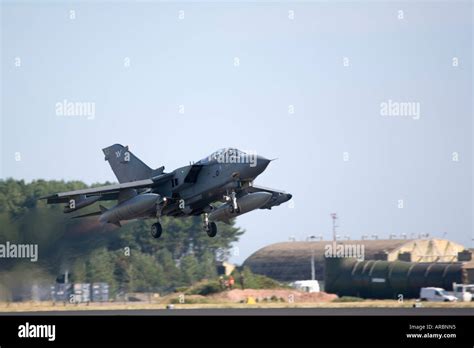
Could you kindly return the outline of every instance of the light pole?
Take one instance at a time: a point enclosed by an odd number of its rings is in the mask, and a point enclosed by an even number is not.
[[[339,227],[336,224],[336,222],[337,218],[338,218],[336,213],[332,213],[331,215],[333,222],[333,242],[336,243],[336,227]]]
[[[315,280],[315,271],[314,248],[313,244],[311,244],[311,280]],[[309,241],[314,241],[316,238],[316,236],[312,235],[310,236],[308,236],[307,239]]]

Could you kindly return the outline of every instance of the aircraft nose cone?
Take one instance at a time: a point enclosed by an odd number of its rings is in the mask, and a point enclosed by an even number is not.
[[[256,167],[259,173],[259,174],[263,172],[267,167],[271,161],[271,160],[268,159],[262,156],[257,156]]]
[[[252,162],[243,164],[239,173],[241,179],[253,180],[254,179],[264,171],[267,167],[271,160],[268,159],[262,156],[256,156]]]

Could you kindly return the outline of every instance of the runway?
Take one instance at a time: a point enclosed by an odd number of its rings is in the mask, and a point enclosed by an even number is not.
[[[216,308],[194,309],[176,309],[145,309],[123,310],[83,310],[19,312],[1,312],[0,316],[474,316],[474,310],[471,308]]]

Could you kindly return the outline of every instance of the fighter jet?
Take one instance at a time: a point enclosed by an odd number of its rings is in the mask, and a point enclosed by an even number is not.
[[[256,209],[270,209],[292,199],[291,194],[254,185],[252,181],[267,168],[271,160],[252,153],[247,153],[234,148],[222,149],[201,160],[168,173],[164,171],[164,167],[152,169],[135,156],[128,148],[117,143],[103,149],[106,161],[108,161],[119,183],[111,185],[54,194],[39,198],[46,199],[48,204],[65,204],[64,213],[72,213],[100,201],[116,200],[117,204],[110,208],[100,205],[100,211],[76,216],[74,218],[97,216],[102,224],[113,224],[120,227],[122,221],[138,219],[158,219],[151,227],[151,235],[157,239],[162,235],[161,216],[184,217],[202,215],[203,227],[209,237],[215,237],[217,233],[216,221],[228,223],[230,219]]]

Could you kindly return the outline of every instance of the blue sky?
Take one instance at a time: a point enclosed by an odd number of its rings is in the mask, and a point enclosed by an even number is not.
[[[233,258],[239,263],[258,248],[294,236],[301,241],[309,235],[331,236],[331,212],[339,213],[339,233],[358,240],[362,234],[379,234],[379,239],[394,234],[428,233],[472,246],[473,231],[472,70],[473,15],[472,2],[275,2],[216,3],[212,2],[8,2],[2,2],[1,178],[82,180],[88,183],[116,180],[100,149],[121,142],[151,167],[165,166],[167,171],[200,159],[219,148],[230,146],[251,150],[271,159],[277,157],[255,183],[293,193],[293,203],[265,211],[256,211],[238,218],[236,223],[248,231],[237,245],[240,254]],[[55,106],[64,100],[96,104],[94,118],[57,116]],[[381,116],[380,104],[388,101],[418,103],[421,117]],[[453,152],[458,153],[458,161],[453,161]]]

